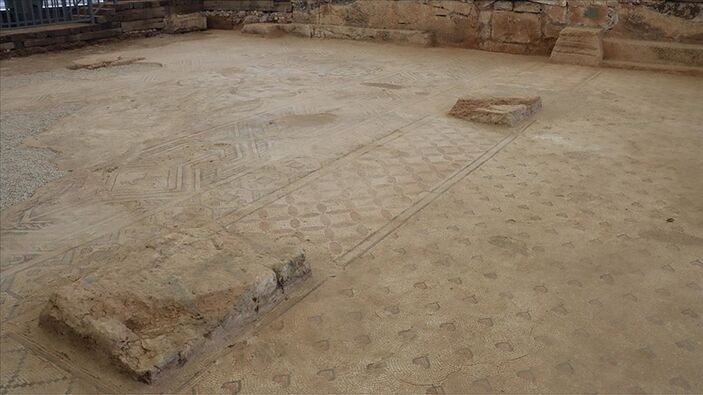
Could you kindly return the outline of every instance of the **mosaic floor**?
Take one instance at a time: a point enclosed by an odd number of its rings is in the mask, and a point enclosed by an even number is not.
[[[25,144],[56,151],[55,163],[67,175],[39,189],[32,198],[1,211],[1,393],[180,392],[184,393],[417,392],[437,393],[538,392],[698,393],[703,391],[703,170],[703,80],[692,77],[547,64],[546,59],[455,49],[422,49],[356,42],[247,37],[233,32],[215,31],[178,36],[158,37],[1,62],[0,96],[3,112],[36,114],[69,104],[77,109]],[[183,367],[182,379],[147,386],[93,367],[89,359],[71,359],[36,330],[37,315],[54,289],[101,266],[96,257],[185,221],[213,221],[234,234],[261,234],[305,248],[315,274],[309,293],[268,315],[203,364]],[[446,116],[459,95],[541,95],[545,107],[533,120],[515,128],[491,127]],[[93,70],[68,70],[71,61],[100,53],[146,58],[131,65]]]

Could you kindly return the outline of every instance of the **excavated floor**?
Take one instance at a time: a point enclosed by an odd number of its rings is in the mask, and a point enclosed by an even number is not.
[[[0,389],[3,393],[168,392],[192,393],[345,392],[703,392],[703,375],[703,144],[703,80],[691,77],[551,64],[545,59],[456,49],[396,47],[392,45],[286,37],[271,39],[215,31],[133,41],[1,62],[0,95],[2,111],[43,114],[68,103],[78,108],[24,144],[56,151],[55,163],[65,175],[39,189],[32,198],[2,210],[1,273]],[[92,354],[53,336],[37,324],[51,295],[74,280],[120,268],[119,255],[185,223],[192,229],[211,225],[271,256],[278,256],[278,245],[303,249],[314,273],[307,286],[232,338],[223,337],[218,348],[186,363],[152,385],[139,383],[94,360]],[[447,115],[458,98],[541,96],[544,109],[531,120],[513,129],[469,122]],[[96,55],[144,61],[95,69],[68,69]]]

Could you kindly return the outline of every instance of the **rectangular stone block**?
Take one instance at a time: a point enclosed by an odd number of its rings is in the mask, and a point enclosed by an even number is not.
[[[608,5],[606,4],[590,3],[585,1],[583,2],[570,2],[569,6],[570,18],[570,24],[574,26],[593,27],[605,27],[608,22]]]
[[[89,32],[81,33],[77,35],[78,40],[85,41],[102,39],[114,37],[118,36],[121,32],[121,29],[110,29],[106,30],[102,30]]]
[[[192,31],[207,30],[207,18],[203,15],[199,13],[191,13],[193,14],[177,15],[170,15],[165,20],[165,30],[169,33],[179,33]]]
[[[598,28],[572,27],[568,27],[563,29],[560,33],[555,46],[552,51],[550,58],[551,62],[593,66],[597,66],[601,64],[603,57],[602,30]]]
[[[689,44],[661,41],[655,41],[635,40],[612,38],[603,38],[603,60],[646,63],[653,64],[665,64],[695,67],[703,67],[703,45]]]
[[[497,42],[489,40],[485,40],[479,44],[479,49],[492,52],[497,52],[514,54],[523,55],[529,53],[529,47],[525,44],[513,43]]]
[[[516,1],[514,4],[514,11],[517,12],[538,13],[542,12],[542,5],[531,1],[524,0],[522,1]]]
[[[234,24],[231,18],[227,16],[213,15],[207,15],[207,29],[215,29],[230,30],[234,29]]]
[[[250,244],[225,232],[213,233],[203,227],[173,232],[149,242],[122,246],[108,256],[101,256],[101,269],[76,280],[52,294],[40,316],[40,325],[50,331],[69,337],[83,346],[109,358],[112,363],[138,380],[151,384],[163,370],[184,363],[213,339],[219,338],[225,333],[235,332],[280,301],[292,286],[310,275],[310,268],[302,251],[278,250],[280,258],[262,253]]]
[[[510,126],[514,126],[531,116],[541,109],[541,97],[537,97],[514,98],[460,98],[451,110],[449,114],[455,117],[467,120],[497,125]]]
[[[131,9],[141,9],[150,8],[165,7],[170,6],[169,0],[143,0],[137,1],[131,0],[133,1],[120,1],[115,4],[110,3],[106,3],[106,7],[114,8],[118,12]]]
[[[58,36],[56,37],[51,37],[32,39],[24,40],[23,44],[25,48],[51,46],[68,42],[69,41],[75,41],[75,36]],[[69,40],[71,38],[74,40]]]
[[[235,1],[229,0],[205,0],[204,5],[205,9],[212,10],[250,11],[254,11],[271,12],[278,11],[281,5],[277,5],[273,0],[239,0]]]
[[[540,19],[539,15],[530,13],[519,13],[503,11],[494,11],[492,21],[492,39],[498,42],[521,43],[525,44],[538,41],[542,35]]]
[[[496,10],[511,11],[513,8],[513,1],[499,0],[494,2],[494,9]]]
[[[125,22],[126,21],[130,21],[143,20],[157,18],[162,18],[166,16],[166,7],[154,7],[156,8],[151,8],[131,9],[123,11],[118,12],[117,15],[118,20]]]
[[[567,0],[530,0],[533,2],[542,4],[547,5],[555,6],[566,7],[567,3]]]
[[[562,6],[545,5],[543,8],[545,15],[550,22],[558,24],[567,24],[567,8]]]
[[[253,23],[244,25],[242,28],[243,33],[273,36],[284,33],[311,38],[338,39],[344,39],[366,41],[377,41],[427,47],[434,45],[434,37],[431,33],[414,30],[386,29],[365,28],[361,27],[333,25],[307,24],[298,23],[282,24]]]
[[[122,30],[123,32],[127,32],[143,30],[158,29],[164,29],[164,18],[156,18],[154,19],[140,20],[125,22],[121,22]]]

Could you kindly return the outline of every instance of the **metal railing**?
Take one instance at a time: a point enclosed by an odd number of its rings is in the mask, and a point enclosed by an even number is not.
[[[106,0],[0,0],[0,26],[3,28],[13,28],[33,26],[47,24],[78,22],[84,22],[95,23],[95,7]]]

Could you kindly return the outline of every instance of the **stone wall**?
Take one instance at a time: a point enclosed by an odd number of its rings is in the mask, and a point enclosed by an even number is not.
[[[434,33],[438,45],[478,48],[493,51],[527,54],[549,54],[561,30],[567,26],[601,27],[614,36],[627,38],[694,43],[703,43],[703,2],[699,0],[451,0],[205,0],[204,7],[212,11],[231,11],[233,22],[291,22],[393,29],[423,30]]]
[[[636,4],[632,2],[624,3],[619,5],[617,14],[618,20],[608,32],[609,36],[625,38],[662,41],[670,41],[695,44],[703,44],[703,0],[687,1],[651,1],[647,4]]]

